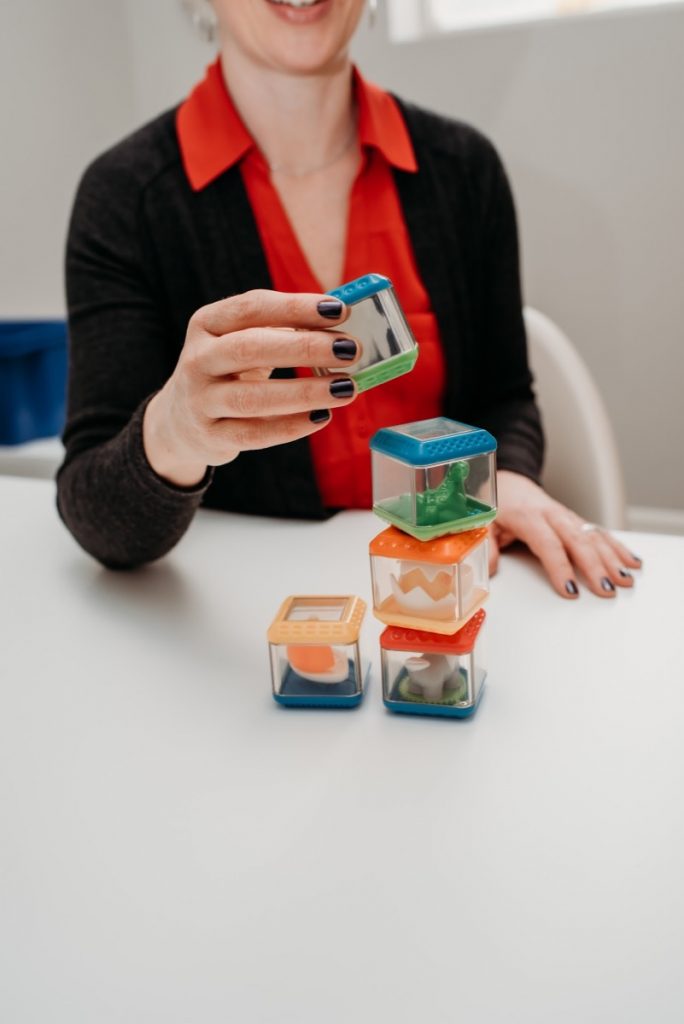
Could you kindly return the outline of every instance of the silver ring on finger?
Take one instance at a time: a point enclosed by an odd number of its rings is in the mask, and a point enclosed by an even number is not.
[[[590,522],[586,522],[581,525],[580,530],[581,533],[586,534],[594,532],[601,532],[602,529],[600,525]]]

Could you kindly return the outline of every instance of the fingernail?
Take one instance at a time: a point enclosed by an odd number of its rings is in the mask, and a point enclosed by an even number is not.
[[[619,574],[622,578],[631,579],[633,578],[631,573],[622,569],[619,569]]]
[[[603,577],[601,580],[601,586],[604,591],[609,592],[615,592],[615,587],[611,580],[607,577]]]
[[[343,305],[341,301],[336,299],[321,300],[317,305],[318,313],[325,318],[334,319],[338,319],[341,317],[343,310]]]
[[[579,592],[576,583],[572,580],[568,580],[565,585],[565,589],[567,593],[573,596],[577,596]]]
[[[633,559],[641,564],[642,563],[642,559],[640,557],[633,553],[631,553],[631,556]]]
[[[358,349],[356,342],[350,339],[338,339],[333,342],[332,348],[334,356],[341,360],[351,361],[356,357]]]
[[[327,409],[318,409],[320,410],[315,410],[310,413],[309,416],[310,421],[314,423],[322,423],[330,419],[331,415],[330,411]]]
[[[354,393],[354,382],[349,378],[344,378],[333,381],[330,385],[329,389],[332,397],[339,399],[352,397]]]

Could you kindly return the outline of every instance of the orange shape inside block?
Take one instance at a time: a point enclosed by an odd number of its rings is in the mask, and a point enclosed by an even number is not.
[[[289,645],[286,652],[288,660],[295,671],[307,674],[323,674],[332,670],[335,665],[335,659],[332,647],[325,645]]]
[[[430,580],[422,570],[415,568],[403,574],[398,578],[397,583],[405,595],[415,588],[420,588],[435,601],[440,600],[453,592],[454,580],[453,572],[448,571],[440,572]]]

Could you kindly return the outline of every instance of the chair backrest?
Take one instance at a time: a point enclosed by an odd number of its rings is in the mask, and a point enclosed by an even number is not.
[[[625,528],[625,494],[622,470],[614,435],[602,397],[586,365],[566,335],[545,315],[529,307],[524,312],[528,341],[529,360],[535,380],[538,401],[542,415],[547,444],[543,483],[549,493],[590,521],[614,529]]]

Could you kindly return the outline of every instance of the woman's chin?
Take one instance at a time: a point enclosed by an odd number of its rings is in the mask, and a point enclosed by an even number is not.
[[[259,64],[287,73],[299,75],[314,75],[338,68],[348,61],[348,45],[363,9],[363,0],[318,0],[314,3],[298,5],[295,0],[215,0],[222,36],[234,46],[256,59]]]
[[[286,65],[291,66],[293,71],[314,73],[330,64],[347,52],[347,47],[356,23],[354,13],[343,0],[320,0],[312,6],[298,7],[273,0],[262,0],[274,29],[273,37],[268,36],[269,50],[275,44],[279,56]]]
[[[349,60],[349,54],[346,45],[341,45],[327,33],[308,32],[305,39],[303,32],[298,38],[290,39],[281,38],[277,47],[269,48],[264,51],[267,64],[275,70],[300,76],[315,76],[322,73],[338,70],[346,66]]]

